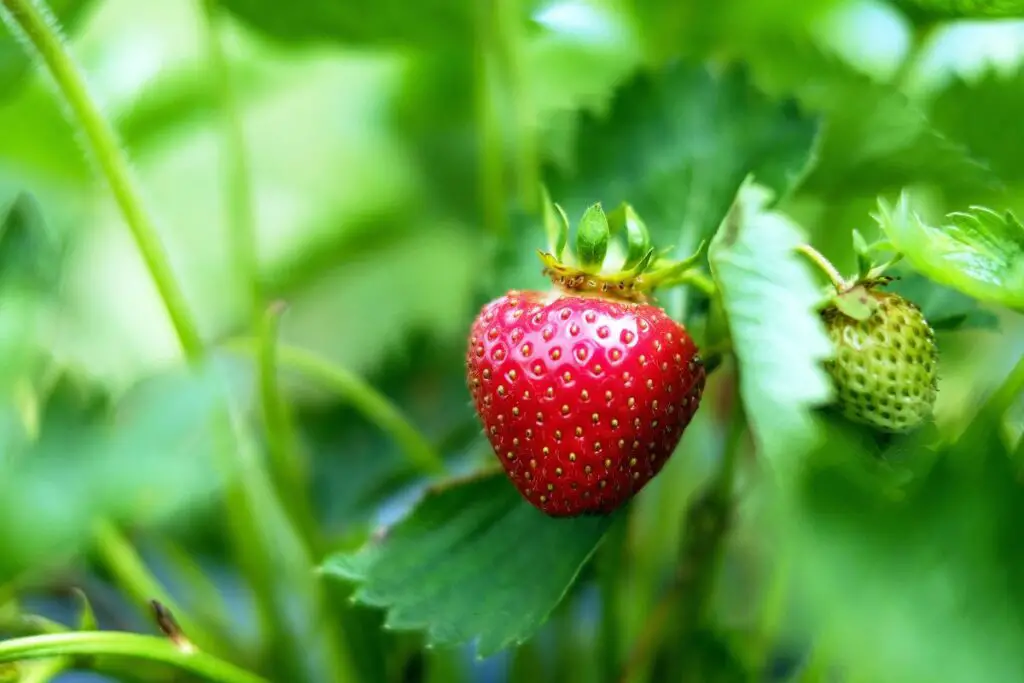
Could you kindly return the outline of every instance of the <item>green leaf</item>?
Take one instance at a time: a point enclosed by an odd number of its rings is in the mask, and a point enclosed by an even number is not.
[[[284,4],[270,0],[219,0],[222,6],[253,27],[275,38],[288,41],[336,41],[361,45],[409,45],[419,47],[449,47],[453,42],[467,47],[473,34],[475,11],[474,4],[449,0],[425,0],[412,4],[398,0],[384,0],[369,6],[335,0],[311,0]]]
[[[576,236],[576,255],[582,268],[589,268],[600,267],[604,260],[607,253],[610,236],[610,231],[607,218],[600,204],[594,204],[586,210],[578,226]]]
[[[808,266],[794,250],[805,238],[798,226],[781,214],[768,211],[754,186],[747,186],[709,247],[709,262],[720,293],[739,366],[740,392],[753,432],[766,458],[776,466],[788,469],[802,449],[813,445],[818,433],[810,411],[831,399],[831,383],[820,365],[833,352],[815,308],[822,295]]]
[[[35,197],[26,192],[18,195],[7,210],[6,215],[0,223],[0,285],[26,289],[43,294],[51,294],[57,286],[64,260],[64,252],[58,236],[51,230],[43,218],[41,208]]]
[[[27,45],[21,36],[12,32],[10,23],[5,16],[6,10],[0,9],[0,16],[3,26],[0,30],[0,101],[15,94],[19,85],[29,72],[32,59],[26,49]],[[59,22],[63,33],[67,34],[74,31],[85,17],[93,0],[50,0],[47,4],[53,17]]]
[[[625,260],[621,266],[625,269],[632,268],[641,262],[650,252],[652,248],[649,230],[631,205],[624,203],[608,214],[610,229],[613,236],[621,231],[625,233],[627,247]]]
[[[787,524],[780,536],[793,554],[786,561],[793,569],[794,599],[807,608],[806,628],[823,642],[834,665],[852,679],[880,683],[969,683],[1016,680],[1020,675],[1020,653],[1024,647],[1024,590],[1014,578],[1024,572],[1024,546],[1019,541],[1019,521],[1024,515],[1024,492],[1017,471],[1000,440],[999,429],[959,451],[941,450],[937,455],[919,441],[906,444],[898,455],[891,449],[879,459],[838,431],[830,433],[817,467],[802,480],[799,496],[788,509]],[[880,484],[898,461],[935,463],[930,470],[895,493]],[[876,463],[877,476],[870,476],[864,463]],[[833,455],[838,452],[846,456],[842,463]]]
[[[1024,16],[1024,1],[1020,0],[896,0],[896,4],[918,20],[956,19],[975,18],[1007,18]]]
[[[977,76],[959,77],[941,91],[929,106],[929,115],[933,125],[945,135],[963,145],[972,156],[986,163],[1001,180],[1011,182],[1024,178],[1024,173],[1017,150],[1024,146],[1024,133],[1019,129],[1017,113],[1024,109],[1024,68],[1019,67],[1008,74],[1002,69],[990,68]]]
[[[480,655],[485,657],[530,638],[563,598],[611,524],[614,517],[549,518],[524,501],[502,472],[447,483],[429,491],[407,517],[388,530],[381,541],[372,541],[355,555],[340,554],[330,557],[323,566],[324,573],[358,583],[354,600],[387,609],[387,627],[401,630],[425,630],[432,645],[452,646],[475,641]]]
[[[550,169],[552,195],[571,213],[598,201],[609,207],[628,201],[650,227],[654,244],[677,246],[677,253],[688,254],[709,237],[721,221],[743,180],[751,173],[782,197],[805,171],[818,128],[817,120],[801,115],[790,102],[774,102],[753,87],[744,68],[732,66],[719,75],[703,67],[678,62],[658,71],[639,73],[618,90],[607,114],[601,118],[585,113],[579,120],[573,173]]]
[[[942,226],[927,225],[910,207],[908,196],[904,193],[894,207],[880,199],[878,212],[875,218],[894,246],[916,270],[938,283],[952,287],[981,301],[996,303],[1015,309],[1024,309],[1024,227],[1009,211],[1002,215],[983,207],[972,207],[969,211],[949,214]]]
[[[938,331],[977,329],[998,331],[1000,327],[999,317],[994,313],[981,307],[978,301],[950,287],[940,285],[919,274],[905,268],[892,273],[899,278],[886,286],[889,290],[898,293],[919,306],[931,326]]]
[[[144,527],[158,524],[189,507],[199,506],[220,490],[226,474],[211,463],[211,416],[226,404],[225,384],[218,367],[212,364],[192,371],[178,370],[144,380],[120,399],[110,419],[100,420],[88,411],[72,413],[69,401],[56,397],[48,406],[39,439],[0,463],[0,535],[3,539],[3,551],[0,555],[0,582],[29,567],[44,565],[83,550],[97,518]]]
[[[926,111],[893,85],[876,81],[837,56],[808,41],[772,41],[756,54],[760,83],[772,92],[786,92],[797,98],[806,111],[823,117],[825,121],[817,152],[817,162],[800,187],[804,191],[844,200],[855,194],[875,195],[912,184],[935,184],[960,191],[998,188],[999,183],[993,172],[956,139],[930,122]]]

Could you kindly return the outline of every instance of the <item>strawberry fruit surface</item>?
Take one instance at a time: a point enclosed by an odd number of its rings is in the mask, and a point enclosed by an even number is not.
[[[864,320],[857,320],[833,306],[822,311],[826,329],[835,347],[835,357],[825,365],[836,384],[838,407],[847,419],[887,432],[906,432],[919,426],[931,416],[937,393],[938,352],[933,331],[918,306],[894,293],[868,291],[876,304],[874,312]]]
[[[686,329],[655,306],[598,297],[513,291],[485,306],[472,326],[467,356],[470,392],[490,443],[512,482],[528,501],[551,516],[612,512],[642,489],[665,465],[698,407],[705,384],[705,370],[697,349]]]

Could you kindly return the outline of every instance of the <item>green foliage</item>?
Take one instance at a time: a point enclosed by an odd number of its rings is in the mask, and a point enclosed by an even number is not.
[[[979,75],[968,78],[958,76],[928,104],[929,117],[935,127],[953,137],[967,149],[974,158],[981,160],[1004,182],[1021,181],[1021,170],[1015,150],[1024,140],[1015,124],[1013,113],[1024,106],[1024,69],[1016,65],[1012,70],[989,68]],[[1024,17],[1024,4],[1021,13]]]
[[[895,469],[919,459],[936,464],[896,495],[879,490],[880,475],[868,475],[859,460],[875,457],[841,431],[831,431],[826,449],[845,455],[844,463],[831,458],[805,476],[788,518],[795,571],[791,579],[798,583],[823,647],[837,667],[855,667],[859,675],[879,683],[943,681],[1012,680],[1020,672],[1017,654],[1024,643],[1023,593],[1009,577],[1020,571],[1024,561],[1014,522],[1024,511],[1024,494],[1014,465],[997,433],[959,447],[930,448],[919,439],[882,454],[883,467]]]
[[[800,464],[792,458],[812,445],[819,436],[810,411],[828,401],[832,395],[830,381],[819,364],[832,355],[831,344],[814,309],[823,297],[808,268],[795,250],[804,237],[799,227],[782,215],[766,209],[764,197],[748,185],[709,248],[709,258],[731,334],[734,352],[741,367],[740,392],[752,429],[767,460],[784,471]]]
[[[282,6],[270,0],[220,0],[219,4],[240,18],[277,39],[292,41],[327,40],[362,45],[392,45],[431,48],[468,44],[472,37],[476,16],[472,4],[448,0],[430,0],[412,5],[394,0],[375,6],[374,11],[367,13],[358,5],[330,0],[314,0]]]
[[[559,0],[492,3],[221,0],[180,3],[0,0],[0,215],[0,636],[40,635],[0,642],[0,657],[47,657],[14,673],[40,680],[71,666],[98,669],[117,681],[168,682],[198,662],[217,681],[511,683],[855,681],[861,683],[1016,681],[1024,638],[1024,603],[1013,579],[1023,560],[1012,530],[1021,513],[1024,257],[1020,140],[1021,74],[1011,23],[949,23],[947,19],[1021,15],[1019,1]],[[599,205],[608,221],[584,222],[576,252],[585,262],[634,265],[650,254],[687,261],[654,291],[659,304],[693,333],[710,374],[701,407],[667,468],[614,518],[549,519],[522,500],[495,464],[468,399],[463,366],[468,325],[481,303],[510,289],[548,288],[536,250],[565,251],[569,224]],[[906,436],[878,435],[835,415],[822,363],[832,352],[816,311],[830,287],[797,249],[809,243],[851,277],[894,257],[889,288],[917,303],[940,334],[939,399],[929,424]],[[168,606],[198,652],[117,629],[153,631],[151,599]],[[178,288],[184,295],[171,308],[201,336],[182,354],[161,293]],[[91,111],[110,122],[120,141],[87,139],[79,115]],[[47,72],[52,65],[80,67],[88,90]],[[47,46],[51,63],[31,67],[30,42]],[[845,310],[863,317],[872,311],[855,289]],[[133,173],[113,174],[95,159],[115,160]],[[152,239],[132,240],[152,213]],[[225,363],[220,350],[246,356],[247,365]],[[866,231],[877,205],[881,235]],[[126,195],[147,206],[122,212]],[[255,264],[237,246],[255,244]]]
[[[782,196],[796,183],[808,162],[807,151],[817,134],[817,122],[800,114],[790,102],[774,102],[752,87],[745,69],[733,65],[720,74],[684,63],[676,63],[652,73],[642,72],[618,89],[606,115],[583,114],[576,131],[576,151],[570,170],[553,170],[549,189],[571,216],[596,198],[609,208],[628,201],[650,227],[654,244],[676,245],[678,254],[688,255],[716,229],[744,179],[751,173]]]
[[[222,369],[212,365],[189,373],[176,370],[146,379],[119,400],[109,415],[93,396],[81,396],[73,381],[60,383],[44,400],[44,410],[37,424],[24,424],[19,438],[4,434],[8,447],[0,481],[0,511],[5,551],[0,559],[0,581],[10,580],[28,568],[56,562],[83,550],[88,543],[95,515],[148,528],[176,518],[182,507],[208,504],[220,491],[231,474],[211,463],[213,445],[210,418],[226,407],[228,398]],[[10,449],[11,442],[22,443],[16,451]]]
[[[919,272],[940,283],[955,288],[978,299],[1024,310],[1024,227],[1009,210],[1002,215],[983,207],[974,207],[970,211],[951,213],[941,227],[928,225],[911,209],[908,196],[903,195],[895,206],[880,202],[877,221],[893,244]]]
[[[354,597],[361,602],[387,609],[387,628],[424,630],[430,644],[449,646],[475,641],[480,655],[485,657],[531,637],[557,606],[611,524],[612,517],[585,517],[563,520],[549,519],[521,498],[502,473],[493,473],[443,484],[427,493],[406,518],[383,532],[383,536],[355,554],[339,554],[328,559],[322,571],[358,583]]]

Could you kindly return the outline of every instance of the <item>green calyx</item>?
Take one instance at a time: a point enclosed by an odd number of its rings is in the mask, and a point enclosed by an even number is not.
[[[648,229],[631,205],[624,203],[607,214],[599,202],[588,207],[577,224],[573,249],[569,249],[570,224],[564,210],[545,194],[544,219],[550,251],[538,251],[546,274],[556,286],[573,293],[587,293],[638,302],[647,301],[653,289],[688,284],[702,285],[707,279],[696,267],[703,256],[705,244],[701,243],[693,255],[681,260],[673,260],[667,256],[673,249],[655,250]]]
[[[854,251],[857,259],[858,272],[856,276],[848,279],[843,277],[838,270],[825,256],[806,243],[796,249],[827,275],[831,283],[830,292],[819,306],[820,309],[834,307],[849,318],[861,321],[866,320],[872,316],[878,307],[877,299],[869,294],[872,289],[890,284],[896,277],[885,275],[885,271],[901,260],[902,254],[897,253],[880,264],[875,258],[878,253],[892,251],[892,246],[888,241],[882,240],[869,244],[858,230],[854,230],[852,235]]]

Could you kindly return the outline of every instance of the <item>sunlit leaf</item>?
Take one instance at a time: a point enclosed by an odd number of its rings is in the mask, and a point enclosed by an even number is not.
[[[911,100],[894,85],[878,81],[846,61],[814,44],[798,41],[778,41],[765,46],[754,63],[760,80],[772,91],[792,94],[808,112],[822,116],[824,120],[817,161],[802,185],[802,190],[836,198],[836,202],[860,194],[874,195],[914,183],[932,183],[961,190],[997,188],[998,182],[993,172],[953,135],[931,123],[924,108]]]
[[[559,603],[611,524],[612,517],[549,518],[523,500],[502,472],[444,484],[430,491],[406,518],[388,530],[385,536],[353,555],[339,554],[327,559],[322,571],[358,584],[355,600],[386,609],[388,628],[426,631],[431,644],[452,645],[475,642],[480,655],[487,656],[532,636]]]
[[[789,469],[805,448],[813,445],[818,433],[810,411],[831,399],[831,384],[820,364],[832,354],[831,345],[815,309],[822,292],[795,248],[805,239],[800,228],[782,214],[766,210],[763,199],[748,186],[709,247],[709,260],[722,300],[739,366],[740,392],[753,431],[766,458],[776,466]]]
[[[893,207],[881,199],[876,219],[896,249],[904,254],[907,262],[924,275],[937,282],[954,288],[981,301],[996,303],[1013,308],[1024,309],[1024,226],[1009,212],[1001,214],[983,207],[973,207],[969,211],[949,214],[942,225],[935,226],[927,224],[910,208],[908,195],[904,194]]]

